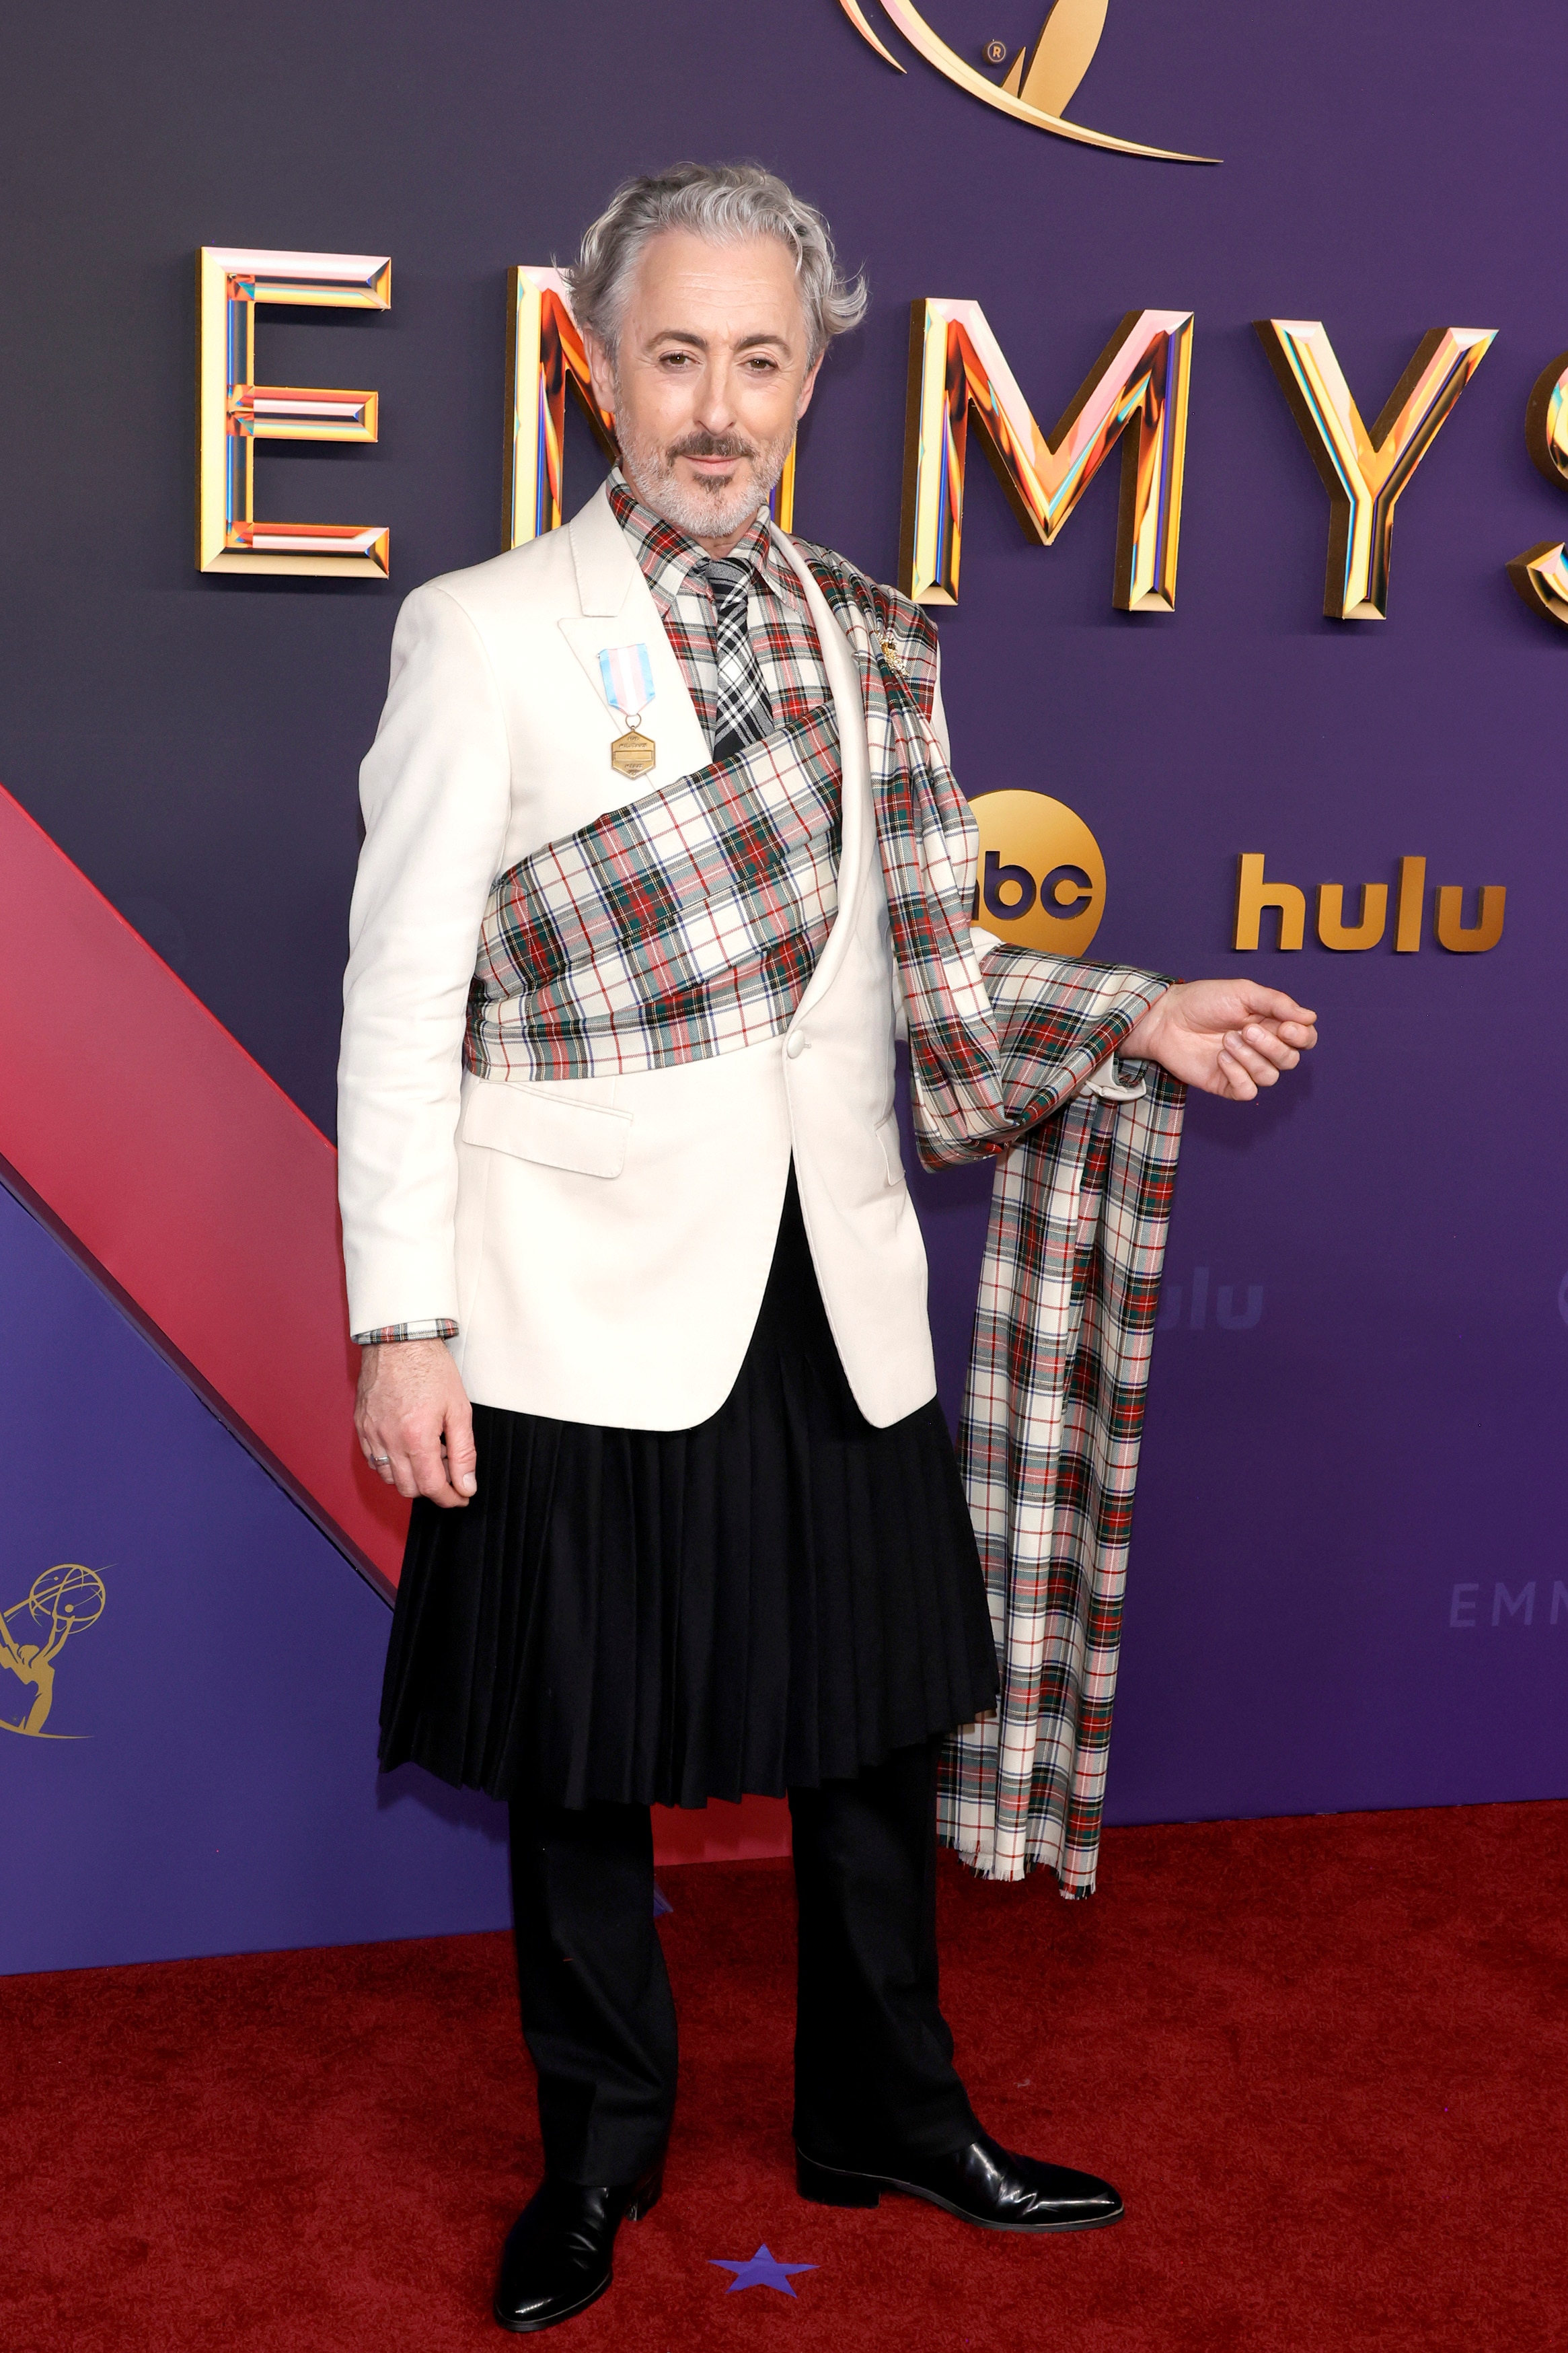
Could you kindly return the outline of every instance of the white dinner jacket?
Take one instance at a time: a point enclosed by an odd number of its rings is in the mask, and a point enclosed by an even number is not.
[[[542,846],[709,763],[710,750],[642,570],[602,490],[566,528],[413,592],[395,625],[388,699],[361,778],[365,836],[353,902],[340,1082],[340,1193],[353,1330],[449,1317],[459,1326],[450,1349],[475,1401],[566,1419],[655,1430],[691,1427],[715,1413],[735,1381],[762,1302],[792,1154],[818,1282],[846,1373],[862,1411],[878,1427],[905,1416],[935,1394],[922,1242],[901,1169],[893,1102],[896,983],[874,827],[859,673],[848,642],[787,538],[777,543],[803,582],[833,691],[845,768],[838,916],[786,1033],[745,1050],[653,1072],[573,1081],[479,1080],[462,1071],[466,1006],[482,920],[494,880]],[[657,744],[657,765],[631,789],[611,768],[608,747],[626,723],[605,702],[599,651],[640,641],[648,649],[656,691],[641,724]]]

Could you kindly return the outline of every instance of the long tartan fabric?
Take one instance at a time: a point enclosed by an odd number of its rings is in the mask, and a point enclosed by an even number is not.
[[[889,921],[909,1018],[916,1145],[932,1169],[993,1157],[997,1169],[958,1449],[990,1599],[1003,1683],[998,1707],[948,1742],[940,1785],[940,1835],[983,1874],[1010,1880],[1048,1862],[1069,1895],[1094,1885],[1131,1514],[1153,1322],[1180,1137],[1184,1090],[1148,1065],[1117,1062],[1117,1050],[1168,984],[1159,976],[995,945],[981,963],[971,928],[978,830],[933,733],[936,636],[925,614],[823,549],[800,550],[858,658]],[[822,712],[548,846],[500,878],[491,895],[469,1007],[468,1064],[483,1073],[570,1077],[649,1069],[726,1052],[788,1026],[835,912],[837,740]]]
[[[1184,1089],[1160,1071],[1141,1063],[1142,1093],[1119,1102],[1083,1092],[1022,1135],[997,1164],[960,1432],[959,1457],[984,1573],[1003,1675],[998,1707],[945,1744],[939,1783],[940,1835],[984,1876],[1014,1881],[1041,1862],[1054,1867],[1066,1895],[1088,1895],[1095,1883],[1140,1434],[1182,1120]],[[1107,966],[1073,965],[1005,947],[985,966],[1011,1087],[1027,1098],[1045,1078],[1036,1036],[1041,1000],[1078,1006],[1079,1020],[1096,1018],[1090,994],[1120,1003],[1145,976]]]
[[[920,610],[819,548],[801,551],[858,658],[889,914],[909,1014],[916,1144],[928,1167],[999,1155],[958,1448],[984,1571],[1003,1681],[998,1707],[945,1745],[939,1794],[939,1835],[984,1876],[1014,1881],[1046,1862],[1068,1896],[1091,1893],[1095,1883],[1132,1501],[1153,1328],[1185,1091],[1152,1067],[1130,1100],[1072,1092],[1124,1039],[1167,984],[1155,975],[1068,963],[1005,945],[988,955],[983,977],[969,927],[978,853],[977,828],[933,733],[936,632]]]

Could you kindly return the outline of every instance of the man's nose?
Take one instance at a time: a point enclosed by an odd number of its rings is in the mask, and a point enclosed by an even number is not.
[[[696,420],[706,429],[719,434],[729,430],[736,421],[736,410],[731,385],[731,372],[721,365],[706,371],[700,391]]]

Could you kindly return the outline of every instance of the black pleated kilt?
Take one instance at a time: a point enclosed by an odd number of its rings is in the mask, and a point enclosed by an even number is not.
[[[596,1800],[690,1805],[840,1779],[987,1709],[998,1690],[994,1648],[976,1546],[949,1433],[936,1400],[885,1430],[865,1420],[846,1381],[818,1290],[792,1172],[764,1301],[740,1374],[721,1409],[699,1427],[674,1432],[602,1428],[477,1405],[478,1493],[463,1510],[415,1502],[385,1670],[380,1757],[384,1768],[415,1760],[448,1783],[579,1806]]]

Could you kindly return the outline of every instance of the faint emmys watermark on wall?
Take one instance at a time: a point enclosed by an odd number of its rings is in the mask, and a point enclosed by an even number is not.
[[[1163,1332],[1183,1329],[1196,1333],[1209,1327],[1211,1303],[1210,1269],[1196,1265],[1186,1282],[1173,1282],[1167,1276],[1162,1286],[1157,1330]],[[1213,1293],[1213,1325],[1221,1331],[1238,1332],[1254,1330],[1262,1322],[1265,1292],[1261,1284],[1235,1285],[1220,1283]]]
[[[1456,1581],[1450,1592],[1448,1626],[1457,1630],[1514,1628],[1533,1629],[1539,1621],[1554,1629],[1561,1621],[1568,1627],[1568,1583],[1552,1579],[1549,1604],[1545,1593],[1545,1580],[1530,1579],[1516,1592],[1501,1580],[1493,1581],[1489,1616],[1482,1580]],[[1538,1618],[1538,1595],[1541,1605]]]

